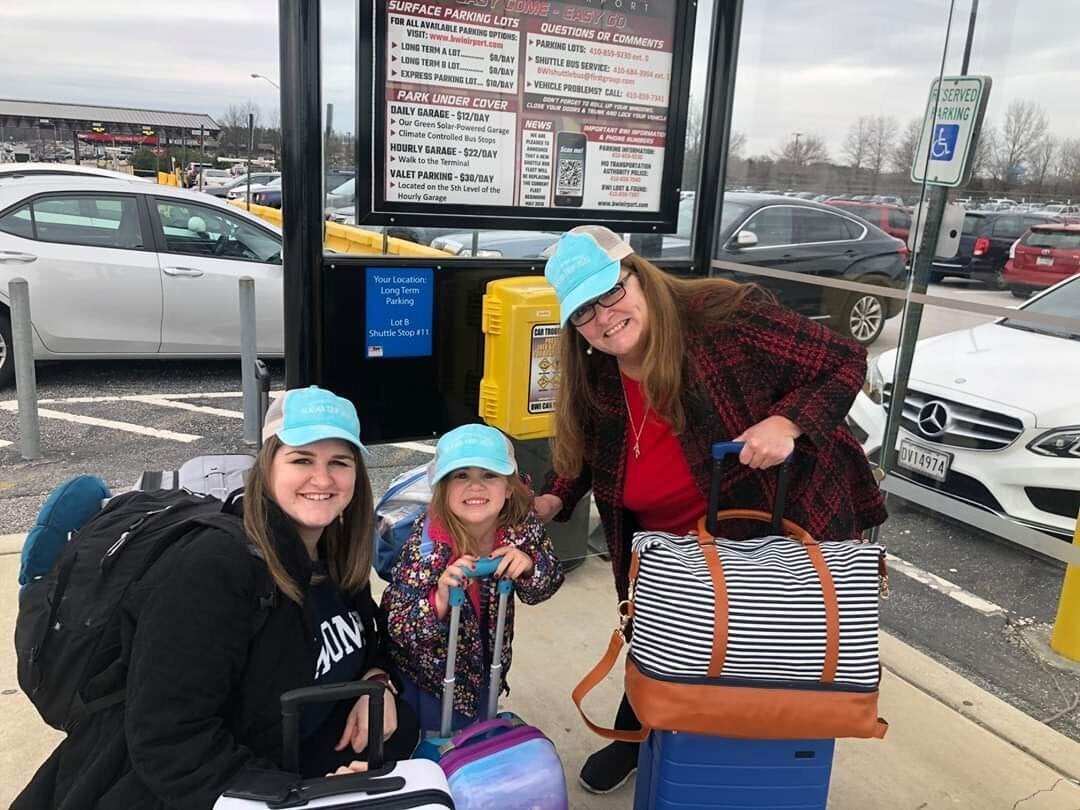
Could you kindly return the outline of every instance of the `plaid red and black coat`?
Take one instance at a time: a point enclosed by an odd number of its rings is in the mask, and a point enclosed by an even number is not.
[[[686,428],[679,440],[698,490],[707,501],[712,465],[711,444],[730,440],[769,415],[784,415],[801,428],[790,473],[785,516],[821,539],[852,538],[887,518],[881,494],[860,445],[843,421],[864,380],[867,354],[861,346],[800,315],[769,302],[747,303],[741,316],[713,334],[698,334],[688,327],[682,378]],[[633,514],[623,508],[622,498],[627,450],[627,415],[621,380],[615,358],[597,352],[593,357],[593,385],[598,407],[585,424],[585,466],[574,481],[550,475],[543,491],[559,496],[565,505],[555,520],[567,520],[576,503],[592,489],[608,544],[619,600],[627,598],[630,539],[638,528]],[[732,460],[722,483],[721,508],[753,508],[770,512],[775,494],[776,470],[753,470]],[[763,525],[724,523],[724,536],[737,538],[764,531]]]

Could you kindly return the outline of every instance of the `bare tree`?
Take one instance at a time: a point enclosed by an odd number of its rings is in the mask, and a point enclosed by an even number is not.
[[[729,158],[741,158],[746,144],[746,135],[743,131],[732,130],[729,141],[729,146],[728,150]]]
[[[872,120],[870,116],[860,116],[848,129],[842,148],[842,154],[846,161],[846,165],[850,167],[855,174],[865,165],[870,146]]]
[[[682,179],[681,189],[696,189],[700,167],[703,127],[702,109],[691,100],[687,113]]]
[[[993,157],[997,150],[997,133],[995,128],[987,122],[982,126],[972,157],[972,177],[979,177],[985,174],[993,174]]]
[[[867,167],[871,173],[871,191],[876,191],[878,179],[893,149],[898,127],[897,119],[887,116],[875,116],[870,123],[870,133],[867,155]]]
[[[908,174],[912,167],[918,147],[924,120],[920,118],[912,118],[900,133],[896,145],[892,148],[890,156],[892,167],[897,173]]]
[[[1001,184],[1003,189],[1007,189],[1023,172],[1034,149],[1046,133],[1048,126],[1047,116],[1043,108],[1034,102],[1017,99],[1010,103],[993,156],[993,167],[994,175]]]
[[[829,156],[823,138],[813,133],[795,133],[792,137],[781,144],[773,153],[773,157],[778,161],[787,161],[796,167],[800,167],[817,162],[828,162]]]
[[[1058,173],[1062,179],[1074,188],[1080,183],[1080,137],[1063,140],[1059,150]]]
[[[220,142],[227,152],[230,148],[234,155],[246,154],[248,139],[249,115],[254,115],[254,124],[256,132],[256,143],[259,139],[258,132],[261,125],[261,112],[259,106],[249,99],[245,104],[240,105],[232,104],[227,107],[221,118],[222,125]]]
[[[1048,134],[1040,140],[1033,150],[1030,159],[1032,169],[1033,179],[1036,184],[1037,191],[1041,192],[1051,168],[1057,156],[1058,148],[1058,141],[1054,136]]]

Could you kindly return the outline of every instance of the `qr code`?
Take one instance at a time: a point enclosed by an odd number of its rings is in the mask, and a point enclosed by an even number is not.
[[[578,160],[573,160],[563,159],[559,161],[557,185],[560,189],[577,189],[581,188],[583,181],[582,173],[583,167],[582,161]]]

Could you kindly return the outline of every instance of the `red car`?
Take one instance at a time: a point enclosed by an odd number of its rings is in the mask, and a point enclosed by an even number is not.
[[[1015,297],[1026,298],[1034,292],[1051,286],[1064,279],[1080,272],[1080,224],[1048,224],[1032,226],[1013,246],[1004,273],[1004,280],[1010,291]]]
[[[851,213],[871,223],[892,236],[900,239],[906,243],[912,222],[911,209],[888,203],[876,203],[846,200],[828,200],[827,204],[845,209]]]

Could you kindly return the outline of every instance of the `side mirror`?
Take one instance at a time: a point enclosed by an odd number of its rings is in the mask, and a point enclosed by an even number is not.
[[[755,233],[747,230],[743,230],[738,232],[735,238],[735,246],[738,248],[744,248],[753,247],[758,244],[758,239]]]

